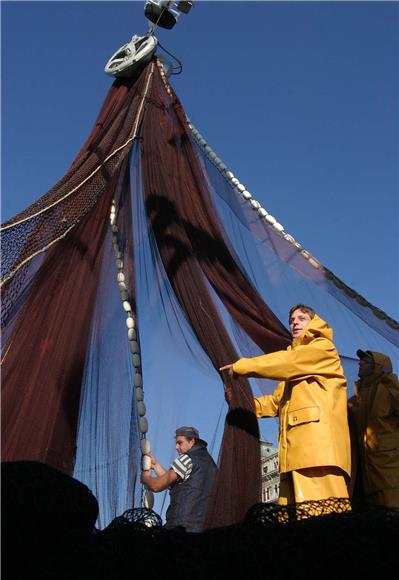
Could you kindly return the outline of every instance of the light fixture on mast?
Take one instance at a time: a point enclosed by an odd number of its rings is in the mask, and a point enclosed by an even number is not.
[[[192,9],[193,1],[182,0],[178,1],[172,0],[146,0],[144,7],[144,14],[151,23],[147,34],[143,36],[133,35],[131,41],[120,47],[111,57],[108,61],[104,69],[106,74],[117,77],[128,78],[132,76],[142,68],[152,57],[156,50],[159,42],[155,36],[155,31],[158,26],[169,29],[174,27],[178,19],[180,12],[187,14]],[[163,64],[167,77],[171,74],[174,69],[171,63],[163,59]],[[181,63],[176,59],[179,64]]]

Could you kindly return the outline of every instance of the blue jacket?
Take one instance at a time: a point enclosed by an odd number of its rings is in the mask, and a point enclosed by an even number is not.
[[[189,478],[181,483],[177,483],[170,489],[170,505],[166,514],[166,528],[169,529],[180,526],[184,527],[187,532],[201,532],[206,514],[207,502],[212,486],[217,468],[212,458],[208,452],[206,446],[200,444],[196,444],[186,453],[191,458],[193,465]]]

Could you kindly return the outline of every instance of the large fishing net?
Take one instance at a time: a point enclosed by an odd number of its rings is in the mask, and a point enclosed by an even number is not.
[[[195,424],[210,442],[210,450],[218,459],[219,471],[208,509],[206,528],[234,524],[260,499],[259,428],[253,411],[252,392],[271,392],[274,382],[240,380],[229,409],[223,399],[224,380],[216,369],[239,358],[286,348],[290,341],[285,315],[292,303],[309,302],[333,327],[348,380],[354,379],[357,347],[383,351],[395,359],[399,342],[398,324],[339,280],[278,224],[222,165],[187,119],[182,106],[155,60],[150,62],[137,78],[112,85],[92,132],[64,178],[34,204],[2,226],[3,342],[3,460],[33,459],[47,463],[73,474],[93,491],[100,504],[99,527],[103,527],[123,511],[141,504],[140,461],[143,417],[138,418],[137,387],[144,386],[149,432],[155,454],[165,463],[173,457],[173,431],[181,424]],[[126,315],[135,322],[134,335],[127,335]],[[164,512],[165,498],[157,507]]]

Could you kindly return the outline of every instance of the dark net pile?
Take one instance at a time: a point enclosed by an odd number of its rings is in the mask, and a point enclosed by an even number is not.
[[[219,528],[198,534],[190,534],[178,529],[168,531],[162,527],[160,518],[150,510],[130,510],[114,520],[105,530],[91,534],[80,531],[65,531],[61,525],[53,534],[51,541],[47,541],[45,550],[37,541],[44,534],[39,521],[26,521],[26,527],[12,545],[7,541],[8,550],[3,559],[3,569],[8,579],[24,578],[26,574],[34,574],[41,578],[125,580],[142,575],[150,579],[177,577],[185,579],[217,579],[223,577],[262,579],[301,578],[336,578],[342,575],[388,577],[396,573],[398,562],[397,548],[399,540],[399,511],[360,505],[348,512],[348,502],[337,499],[283,508],[268,504],[260,504],[253,507],[240,524]],[[317,512],[321,515],[309,517],[308,512]]]
[[[196,534],[186,532],[182,529],[166,530],[159,516],[150,509],[131,509],[118,516],[102,532],[94,527],[98,511],[97,499],[84,484],[47,465],[29,461],[2,463],[2,573],[9,580],[36,577],[43,579],[127,580],[141,576],[152,579],[177,577],[185,579],[215,579],[227,576],[241,578],[312,578],[318,576],[333,578],[343,574],[382,578],[397,571],[399,531],[399,510],[378,507],[336,499],[280,507],[274,504],[256,504],[250,508],[244,518],[232,526],[224,526]]]

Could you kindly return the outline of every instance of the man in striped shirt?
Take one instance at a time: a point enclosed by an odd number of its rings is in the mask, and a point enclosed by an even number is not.
[[[200,438],[198,430],[194,427],[183,426],[177,429],[175,434],[176,440],[176,449],[179,455],[167,470],[162,467],[154,456],[152,456],[152,468],[157,476],[152,476],[150,471],[142,471],[142,481],[152,492],[159,492],[170,488],[170,504],[166,514],[166,528],[184,527],[187,532],[198,532],[202,531],[206,510],[207,501],[210,493],[216,470],[216,465],[207,450],[207,443]]]

